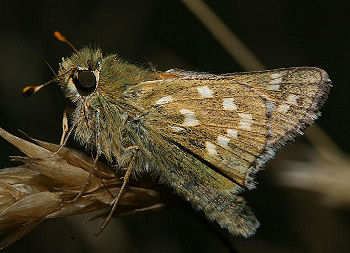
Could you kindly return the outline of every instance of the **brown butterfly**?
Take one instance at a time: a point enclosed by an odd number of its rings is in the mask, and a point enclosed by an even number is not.
[[[113,210],[117,206],[130,175],[149,173],[157,177],[159,181],[172,187],[176,193],[184,197],[197,209],[203,210],[207,216],[229,230],[232,234],[248,236],[254,233],[259,224],[244,200],[237,194],[245,188],[254,189],[254,175],[275,153],[286,141],[292,139],[319,116],[319,108],[326,100],[331,84],[326,72],[320,69],[311,67],[300,67],[254,72],[219,75],[172,70],[162,73],[137,67],[122,60],[116,55],[104,56],[99,49],[84,48],[61,62],[58,80],[66,96],[72,100],[76,106],[72,115],[72,126],[69,133],[73,131],[76,139],[88,149],[97,149],[96,161],[101,152],[111,162],[116,164],[116,170],[126,169],[123,188],[115,200]],[[42,86],[31,86],[24,89],[24,94],[33,93]]]

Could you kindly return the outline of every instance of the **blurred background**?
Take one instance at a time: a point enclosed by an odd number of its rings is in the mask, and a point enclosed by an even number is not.
[[[316,1],[287,0],[283,1],[204,1],[208,13],[195,4],[203,1],[136,1],[80,1],[76,0],[40,1],[0,0],[0,126],[10,132],[19,135],[18,128],[39,139],[58,143],[60,138],[62,113],[67,102],[58,86],[51,85],[30,98],[22,99],[21,90],[27,85],[40,84],[54,77],[49,65],[56,71],[61,58],[72,55],[72,49],[53,38],[53,30],[59,30],[78,48],[89,45],[101,47],[105,53],[117,53],[125,60],[147,68],[150,64],[160,71],[174,68],[215,73],[239,72],[247,69],[220,41],[220,32],[230,32],[230,37],[224,33],[224,38],[232,38],[232,31],[267,69],[296,66],[315,66],[327,70],[334,86],[323,109],[323,116],[316,122],[324,131],[315,128],[308,132],[308,138],[299,137],[293,145],[287,145],[266,167],[258,176],[258,189],[243,193],[261,223],[256,235],[248,239],[233,237],[224,230],[206,220],[202,213],[194,211],[186,202],[175,196],[171,197],[168,207],[164,211],[133,218],[113,220],[101,236],[96,238],[93,234],[98,223],[81,224],[90,216],[66,218],[46,221],[30,234],[3,251],[8,252],[214,252],[349,252],[350,230],[349,204],[350,194],[350,172],[348,156],[350,149],[349,91],[350,65],[349,56],[350,32],[346,22],[350,7],[347,1],[322,0]],[[8,157],[20,153],[4,140],[0,140],[0,168],[13,166]],[[227,26],[207,29],[211,25],[219,20],[210,18],[213,13]],[[247,58],[250,63],[254,60],[248,54]],[[252,63],[251,68],[262,66]],[[68,146],[75,146],[74,142],[70,141]],[[233,51],[238,48],[232,43]]]

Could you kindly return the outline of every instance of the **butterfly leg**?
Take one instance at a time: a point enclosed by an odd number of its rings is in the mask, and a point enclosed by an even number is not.
[[[130,178],[132,171],[133,165],[137,155],[139,148],[138,146],[131,146],[125,149],[128,150],[134,150],[133,154],[128,164],[128,167],[126,168],[126,172],[123,178],[123,183],[117,196],[111,203],[112,207],[111,211],[109,213],[108,217],[107,217],[102,225],[97,232],[96,235],[99,235],[104,229],[105,228],[112,217],[113,214],[115,210],[120,203],[122,195],[125,193],[126,186]]]
[[[89,184],[90,184],[91,178],[95,170],[98,160],[101,155],[100,136],[100,118],[99,120],[100,111],[98,110],[95,111],[96,121],[96,144],[97,152],[92,165],[88,178],[83,186],[79,192],[74,198],[72,201],[73,202],[74,202],[80,198],[85,191]]]
[[[62,124],[62,133],[61,137],[60,144],[57,150],[46,157],[44,158],[50,158],[54,156],[60,152],[61,150],[66,144],[68,140],[68,139],[79,122],[78,121],[74,122],[70,129],[69,129],[67,113],[67,109],[66,107],[63,113]]]
[[[61,141],[59,146],[57,150],[46,157],[44,158],[50,158],[54,156],[60,152],[61,150],[66,144],[68,140],[68,139],[73,131],[75,127],[76,127],[78,122],[75,122],[67,132],[68,133],[63,133],[62,136]],[[63,134],[64,134],[64,138],[63,139]]]
[[[62,133],[60,143],[61,146],[63,142],[64,142],[66,134],[67,134],[69,130],[68,121],[67,112],[67,108],[65,108],[63,112],[62,125]]]
[[[95,170],[98,159],[100,155],[98,154],[97,153],[94,159],[93,164],[88,176],[87,181],[86,179],[85,183],[79,192],[74,198],[73,200],[67,202],[74,202],[76,201],[82,196],[86,189],[89,185],[93,174]]]

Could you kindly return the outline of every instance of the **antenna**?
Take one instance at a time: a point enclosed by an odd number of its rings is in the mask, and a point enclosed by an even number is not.
[[[54,35],[58,40],[68,44],[77,54],[78,52],[77,50],[72,43],[65,38],[66,37],[62,35],[59,31],[56,31],[55,30]]]
[[[73,69],[75,69],[75,67],[74,67],[72,68],[71,68],[60,75],[43,84],[35,86],[28,86],[23,89],[22,92],[23,97],[27,97],[30,96],[38,91],[42,88],[51,83],[55,81],[69,72]]]
[[[51,83],[55,81],[61,77],[66,74],[73,69],[76,69],[74,68],[70,68],[70,69],[66,71],[60,75],[45,83],[41,85],[33,86],[28,86],[23,89],[22,92],[23,97],[27,97],[32,95],[37,92],[42,88]],[[56,31],[55,30],[54,35],[58,40],[68,44],[77,54],[78,52],[76,48],[75,48],[73,44],[64,37],[60,32]]]

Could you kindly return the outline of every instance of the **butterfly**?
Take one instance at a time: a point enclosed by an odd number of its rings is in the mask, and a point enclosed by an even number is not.
[[[164,72],[158,72],[151,69],[143,69],[124,61],[115,55],[104,56],[100,49],[84,48],[68,58],[63,58],[57,79],[65,95],[73,101],[75,108],[71,115],[72,126],[69,132],[74,132],[75,139],[87,149],[97,150],[96,158],[102,154],[112,163],[116,164],[116,171],[124,171],[125,187],[129,177],[145,173],[149,173],[157,178],[159,182],[168,185],[178,194],[191,203],[193,207],[203,211],[209,219],[214,221],[234,235],[251,236],[260,224],[239,193],[245,189],[255,188],[254,176],[285,142],[297,136],[320,115],[320,108],[326,100],[331,84],[329,77],[325,71],[314,67],[297,67],[254,72],[225,74],[221,75],[191,72],[174,69]],[[37,91],[35,86],[25,88],[25,94]],[[115,207],[121,196],[114,201]]]

